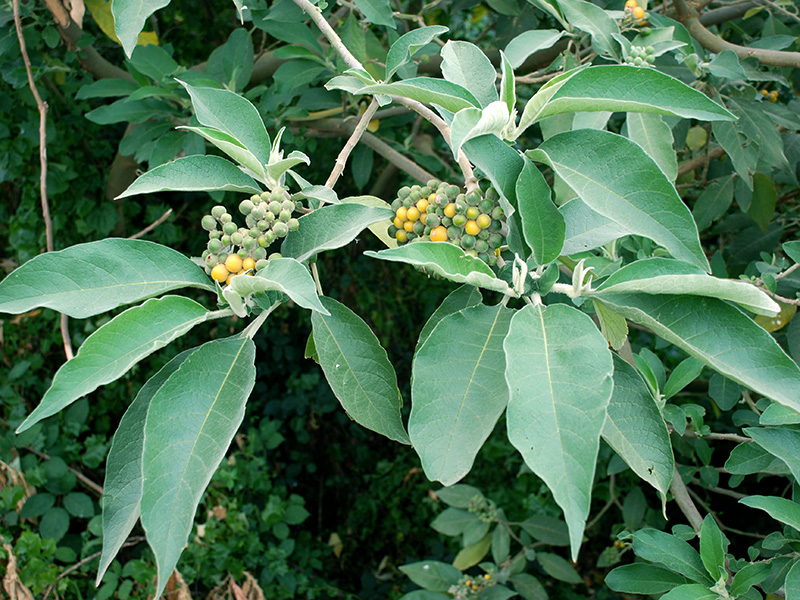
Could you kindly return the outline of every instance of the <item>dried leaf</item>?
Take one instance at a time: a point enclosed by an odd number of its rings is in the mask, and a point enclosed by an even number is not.
[[[188,587],[182,576],[177,570],[174,570],[167,583],[164,591],[163,598],[170,600],[192,600],[192,597]]]
[[[18,576],[16,567],[17,563],[11,546],[7,544],[3,544],[4,549],[8,555],[8,561],[6,567],[6,572],[3,578],[3,587],[11,600],[34,600],[34,596],[21,581]]]

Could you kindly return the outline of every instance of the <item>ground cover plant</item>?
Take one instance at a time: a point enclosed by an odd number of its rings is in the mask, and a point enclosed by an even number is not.
[[[18,260],[0,283],[0,312],[14,316],[8,341],[2,503],[7,592],[13,596],[141,597],[196,593],[210,597],[385,596],[413,599],[659,596],[680,599],[800,597],[800,487],[800,379],[798,161],[796,7],[779,3],[733,5],[707,10],[680,0],[664,6],[597,4],[581,0],[416,5],[367,0],[333,6],[301,0],[231,5],[214,51],[185,36],[189,7],[145,0],[86,3],[91,19],[56,3],[21,7],[14,1],[3,25],[14,54],[4,65],[5,102],[24,94],[27,108],[9,117],[5,183],[18,207],[3,233]],[[109,168],[93,165],[93,181],[77,183],[85,166],[73,157],[39,153],[34,169],[25,151],[47,144],[47,111],[36,82],[57,99],[63,73],[82,73],[67,89],[77,103],[62,110],[97,127],[98,151],[111,154],[115,125],[128,123]],[[346,502],[328,526],[317,464],[329,466],[345,486],[358,470],[381,468],[391,493],[363,477],[376,513],[392,520],[365,525],[359,505]],[[59,346],[69,358],[48,379],[36,374]],[[326,440],[318,421],[361,433]],[[158,29],[159,17],[176,29],[173,46]],[[100,54],[89,32],[116,44]],[[145,227],[127,238],[126,219]],[[82,471],[103,472],[102,488]],[[39,316],[61,326],[51,335]],[[29,57],[22,35],[35,35]],[[76,189],[96,200],[75,200]],[[25,332],[39,331],[39,347]]]

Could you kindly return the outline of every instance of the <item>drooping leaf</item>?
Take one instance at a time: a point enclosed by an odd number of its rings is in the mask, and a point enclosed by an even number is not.
[[[477,46],[469,42],[449,40],[441,50],[442,62],[441,69],[445,79],[469,90],[478,101],[480,107],[486,107],[493,102],[498,100],[498,95],[495,83],[497,73],[491,62]]]
[[[124,192],[116,197],[117,200],[135,195],[165,191],[231,191],[249,194],[256,194],[262,191],[257,182],[228,160],[213,155],[192,155],[176,159],[154,168],[138,177]]]
[[[396,71],[406,63],[421,49],[436,37],[448,31],[448,27],[438,25],[415,29],[403,35],[393,43],[389,50],[386,61],[386,80],[389,81]]]
[[[172,249],[149,241],[111,238],[98,241],[75,245],[63,250],[38,255],[15,270],[0,283],[0,312],[20,314],[38,307],[47,307],[76,318],[84,318],[104,312],[125,304],[130,304],[166,292],[186,287],[194,287],[215,291],[202,269],[186,257]]]
[[[501,51],[501,69],[500,100],[506,105],[509,116],[515,115],[516,107],[516,85],[514,71],[505,54]],[[509,122],[508,126],[513,126],[515,122]]]
[[[68,406],[73,402],[104,384],[114,381],[123,375],[139,361],[183,334],[196,325],[206,320],[209,313],[203,306],[187,298],[176,296],[167,296],[159,299],[151,299],[139,306],[128,309],[92,333],[80,347],[77,354],[57,371],[52,383],[37,407],[17,429],[18,434]]]
[[[576,309],[562,304],[545,307],[528,305],[514,315],[504,346],[506,357],[506,373],[510,394],[507,416],[508,437],[534,473],[545,481],[565,515],[569,529],[573,560],[577,555],[589,510],[594,470],[605,413],[613,388],[613,368],[612,357],[606,342],[589,317]]]
[[[604,10],[598,6],[585,0],[558,0],[558,4],[565,19],[569,24],[580,30],[590,33],[594,50],[601,55],[619,58],[619,45],[614,36],[619,34],[619,27],[616,21]]]
[[[800,368],[785,353],[770,335],[737,309],[720,300],[696,296],[655,295],[636,293],[605,294],[600,300],[630,320],[650,328],[659,336],[676,345],[708,366],[729,378],[791,408],[800,409]]]
[[[649,483],[662,494],[666,494],[672,481],[674,462],[668,430],[659,410],[649,391],[641,378],[632,367],[618,356],[614,354],[614,389],[607,410],[607,417],[602,431],[603,437],[615,451],[619,454],[638,476]]]
[[[559,207],[565,223],[565,238],[562,250],[562,255],[570,255],[597,248],[631,233],[625,227],[593,210],[580,198],[575,198],[568,201]]]
[[[409,435],[428,478],[449,485],[455,483],[468,473],[479,450],[488,437],[506,406],[508,395],[504,377],[505,359],[502,346],[513,311],[500,305],[492,307],[476,305],[446,316],[434,328],[427,339],[416,351],[412,367],[412,408],[409,420]]]
[[[422,77],[418,77],[386,84],[369,85],[358,90],[358,94],[384,94],[400,96],[426,103],[438,105],[447,110],[454,113],[464,108],[473,107],[480,107],[480,103],[469,90],[459,85],[446,80]]]
[[[600,329],[601,333],[613,349],[618,351],[625,343],[629,332],[627,322],[624,317],[614,312],[601,303],[594,302],[595,311]]]
[[[551,191],[543,176],[536,166],[527,159],[516,184],[516,194],[519,214],[521,219],[523,235],[532,252],[537,264],[545,265],[555,260],[561,254],[565,233],[565,225],[564,218],[551,199]]]
[[[673,571],[654,565],[642,563],[634,563],[618,567],[609,572],[605,579],[606,585],[615,592],[653,595],[663,593],[675,587],[686,583],[686,579]]]
[[[188,540],[197,507],[204,491],[242,421],[246,402],[255,383],[255,346],[251,339],[243,336],[207,342],[194,351],[152,396],[146,418],[142,459],[143,487],[141,502],[141,521],[156,559],[158,574],[156,597],[160,596]]]
[[[328,297],[321,297],[322,303],[329,313],[313,312],[312,317],[314,343],[321,366],[334,393],[349,416],[363,426],[402,443],[410,443],[401,418],[402,398],[398,389],[395,371],[378,339],[365,322],[344,305]]]
[[[779,497],[771,497],[758,495],[754,495],[738,500],[741,504],[767,512],[773,518],[800,531],[800,504],[788,499]]]
[[[392,217],[394,213],[390,208],[367,206],[355,203],[344,203],[335,205],[324,206],[299,218],[300,228],[286,237],[281,247],[282,256],[294,258],[302,263],[312,259],[320,252],[345,246],[357,237],[359,233],[372,224]]]
[[[497,278],[492,270],[482,261],[475,257],[465,254],[463,250],[452,244],[444,242],[416,241],[397,248],[383,250],[378,252],[368,251],[363,254],[375,258],[395,262],[402,262],[422,267],[427,271],[458,283],[467,283],[471,285],[510,294],[511,290],[506,282]]]
[[[490,551],[492,538],[491,534],[487,534],[486,536],[477,542],[463,548],[456,556],[453,563],[454,567],[464,571],[478,564],[486,555]]]
[[[689,262],[708,272],[709,266],[700,244],[696,226],[689,210],[683,203],[672,185],[652,159],[637,145],[624,137],[605,131],[583,129],[561,133],[549,138],[536,149],[527,153],[530,158],[548,163],[591,209],[614,221],[630,232],[648,237],[665,247],[675,258]]]
[[[168,5],[170,0],[116,0],[111,5],[114,22],[115,32],[126,54],[130,58],[133,51],[136,47],[139,35],[143,28],[146,20],[156,11]]]
[[[601,298],[604,293],[640,292],[650,294],[679,294],[703,296],[734,302],[755,313],[769,316],[773,316],[779,312],[779,306],[761,290],[748,282],[737,280],[722,279],[710,276],[701,270],[687,263],[663,258],[651,258],[634,262],[616,271],[597,288],[596,292]]]
[[[633,547],[635,554],[639,557],[652,562],[659,563],[671,570],[684,576],[693,581],[710,585],[715,583],[706,572],[699,553],[685,541],[673,535],[650,528],[645,528],[634,533],[633,540]]]
[[[106,571],[139,519],[143,480],[142,469],[142,454],[145,422],[151,399],[167,380],[196,349],[190,349],[176,356],[144,384],[121,419],[113,440],[106,464],[106,474],[103,490],[103,546],[95,585],[100,584]]]

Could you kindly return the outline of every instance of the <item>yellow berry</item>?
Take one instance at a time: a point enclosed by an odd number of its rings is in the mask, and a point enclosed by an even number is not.
[[[406,221],[408,217],[407,216],[407,209],[404,207],[399,207],[396,213],[396,218],[400,219],[400,221]]]
[[[484,580],[488,580],[487,581],[491,579],[491,575],[487,573],[487,574],[484,575]]]
[[[476,221],[472,220],[468,220],[465,225],[465,232],[470,235],[473,236],[477,235],[481,230],[481,228]]]
[[[377,132],[380,126],[380,120],[378,119],[374,119],[369,122],[369,123],[367,127],[367,130],[372,133],[373,133]]]
[[[404,230],[409,233],[413,232],[414,221],[406,221],[403,225]]]
[[[419,220],[421,223],[425,224],[427,219],[428,213],[421,213]]]
[[[767,96],[768,96],[770,92],[766,89],[762,89],[761,92],[762,95],[766,97]]]
[[[416,207],[413,206],[407,210],[407,217],[409,221],[417,221],[419,218],[421,213],[420,212]]]
[[[491,224],[492,220],[490,216],[486,214],[480,214],[476,220],[476,224],[477,223],[481,229],[487,229]]]
[[[213,279],[221,283],[225,282],[228,277],[229,273],[224,264],[217,264],[212,270],[211,275]]]
[[[398,229],[402,229],[403,227],[403,221],[399,217],[395,217],[393,221],[394,226]]]
[[[778,94],[777,90],[773,90],[769,95],[769,101],[773,103],[777,102],[778,98]]]
[[[236,275],[235,273],[231,273],[227,278],[226,283],[225,281],[226,285],[230,285],[232,278]]]
[[[639,20],[643,19],[645,15],[645,11],[642,7],[638,6],[637,6],[633,8],[633,12],[632,13],[634,17],[638,20]]]
[[[423,198],[417,202],[416,207],[419,211],[421,213],[426,213],[429,202],[426,198]]]
[[[255,260],[250,257],[246,257],[242,262],[242,268],[245,270],[251,270],[255,268]]]
[[[434,202],[436,197],[436,193],[434,192],[432,192],[428,197],[427,199],[429,203],[433,203]]]
[[[627,0],[625,4],[625,9],[632,10],[636,7],[638,6],[638,4],[636,0]]]
[[[446,228],[443,226],[439,226],[430,231],[430,237],[432,241],[447,241],[448,237]]]
[[[449,203],[445,206],[444,211],[444,215],[449,218],[453,218],[454,215],[455,217],[456,211],[455,204],[453,203]]]
[[[406,231],[402,229],[401,229],[396,232],[395,236],[396,240],[400,243],[404,243],[408,240],[408,235]]]
[[[243,263],[242,259],[236,254],[232,254],[225,260],[225,266],[230,273],[235,274],[241,271]]]

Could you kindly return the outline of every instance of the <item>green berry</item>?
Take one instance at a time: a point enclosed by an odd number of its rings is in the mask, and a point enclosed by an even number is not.
[[[414,240],[418,238],[418,235],[415,233],[412,232],[408,233],[407,239],[409,242]]]
[[[231,240],[230,236],[226,234],[222,236],[220,240],[225,248],[231,245]]]
[[[232,222],[232,216],[228,213],[227,212],[222,214],[219,218],[219,220],[222,224],[226,224]]]
[[[485,194],[485,198],[493,202],[495,202],[499,200],[499,195],[497,191],[493,187],[489,187],[486,191]]]
[[[451,226],[447,228],[448,239],[453,240],[458,240],[461,235],[461,229],[455,226]]]
[[[475,243],[474,247],[476,251],[480,254],[481,253],[487,253],[489,249],[488,242],[479,238]]]
[[[498,248],[503,245],[503,236],[498,233],[494,233],[489,236],[488,241],[489,248],[493,250]]]
[[[262,230],[257,227],[251,227],[248,232],[249,236],[253,238],[254,239],[258,237],[261,233]]]
[[[410,193],[408,197],[408,198],[412,203],[416,204],[422,197],[421,193],[418,191],[412,191],[411,195]]]
[[[452,219],[452,224],[457,227],[463,227],[468,219],[464,214],[457,213]]]
[[[480,209],[476,206],[469,206],[465,212],[466,217],[473,220],[477,219],[480,214],[481,214]]]
[[[280,253],[276,252],[275,252],[268,257],[269,260],[282,258],[282,256]]]
[[[263,220],[267,223],[270,224],[274,222],[275,220],[275,216],[271,211],[267,211],[265,215]]]
[[[273,226],[272,230],[277,237],[282,238],[286,236],[288,232],[288,226],[283,222],[276,222]]]
[[[405,198],[404,198],[402,202],[404,208],[409,208],[416,203],[415,202],[411,200],[410,196]]]
[[[646,56],[645,61],[649,64],[654,64],[655,60],[655,57],[651,55],[647,55],[649,56]]]
[[[476,241],[475,237],[467,234],[462,236],[460,242],[462,247],[466,250],[472,249],[475,245]]]
[[[243,247],[248,250],[252,250],[256,247],[257,243],[256,241],[257,237],[251,237],[249,236],[243,239]]]
[[[201,220],[201,224],[204,229],[210,232],[216,230],[217,221],[213,216],[209,215],[205,215]]]
[[[249,253],[249,251],[243,248],[237,252],[237,254],[238,256],[243,259],[248,257]]]
[[[496,221],[499,221],[503,219],[505,215],[504,214],[501,207],[497,206],[491,212],[491,218]]]
[[[466,203],[462,201],[456,200],[455,205],[455,209],[457,213],[464,213],[467,207]]]
[[[239,211],[244,215],[249,215],[255,206],[254,202],[250,199],[244,199],[239,205]]]
[[[211,215],[216,219],[220,219],[222,215],[226,213],[226,209],[224,206],[218,205],[214,206],[211,210]]]
[[[276,188],[278,189],[273,190],[270,195],[270,204],[273,202],[282,202],[283,200],[283,194],[281,188]]]
[[[262,192],[259,196],[262,201],[268,201],[269,198],[271,194],[271,192],[265,191],[266,192]]]
[[[235,223],[231,222],[228,222],[223,225],[223,233],[227,235],[231,235],[237,232],[238,228]]]
[[[222,250],[224,246],[220,240],[210,240],[208,244],[208,250],[212,253],[218,253]]]
[[[497,221],[493,220],[490,225],[488,229],[491,232],[498,232],[502,230],[503,226],[503,222],[501,221]]]
[[[236,246],[242,245],[244,238],[241,233],[237,232],[231,234],[231,243]]]
[[[253,258],[257,261],[266,258],[266,250],[259,245],[259,247],[256,247],[251,253]]]
[[[428,188],[432,189],[433,190],[437,189],[439,185],[438,181],[434,179],[430,179],[432,180],[428,180],[426,184]]]
[[[387,232],[390,237],[394,238],[398,230],[394,225],[390,225],[388,228]]]
[[[439,226],[442,220],[435,214],[429,214],[426,218],[426,226],[433,228]]]
[[[414,223],[413,230],[414,233],[420,236],[424,234],[425,225],[422,222],[418,221]]]
[[[442,215],[441,220],[441,225],[442,225],[448,228],[452,226],[453,224],[452,219],[448,217]]]
[[[459,186],[451,185],[447,187],[446,192],[447,197],[451,200],[456,198],[459,194],[461,190],[457,187]]]
[[[403,199],[407,197],[410,194],[411,190],[408,186],[402,186],[398,191],[398,197],[399,199]]]
[[[209,239],[212,240],[218,240],[222,236],[222,232],[218,231],[213,231],[209,232]]]
[[[397,198],[392,202],[391,206],[392,210],[396,212],[399,208],[403,206],[403,204],[402,199],[398,198]]]
[[[282,202],[276,201],[274,200],[269,203],[268,207],[270,212],[275,216],[279,215],[282,209]]]
[[[291,216],[291,212],[286,210],[282,210],[279,214],[279,219],[281,222],[286,223],[292,218]]]
[[[270,227],[270,223],[269,223],[265,220],[261,220],[257,222],[257,229],[262,232],[268,230]]]
[[[431,190],[428,186],[424,186],[420,189],[420,193],[422,197],[426,198],[430,195],[431,191]]]
[[[296,231],[299,227],[299,223],[298,219],[294,218],[292,218],[286,223],[288,228],[289,232]]]
[[[484,198],[479,204],[480,210],[485,213],[491,213],[494,207],[494,203],[490,200]]]
[[[472,190],[466,194],[466,200],[469,205],[473,206],[477,206],[481,202],[482,198],[479,190]]]
[[[284,200],[282,203],[282,209],[291,213],[295,210],[295,202],[291,200]]]

